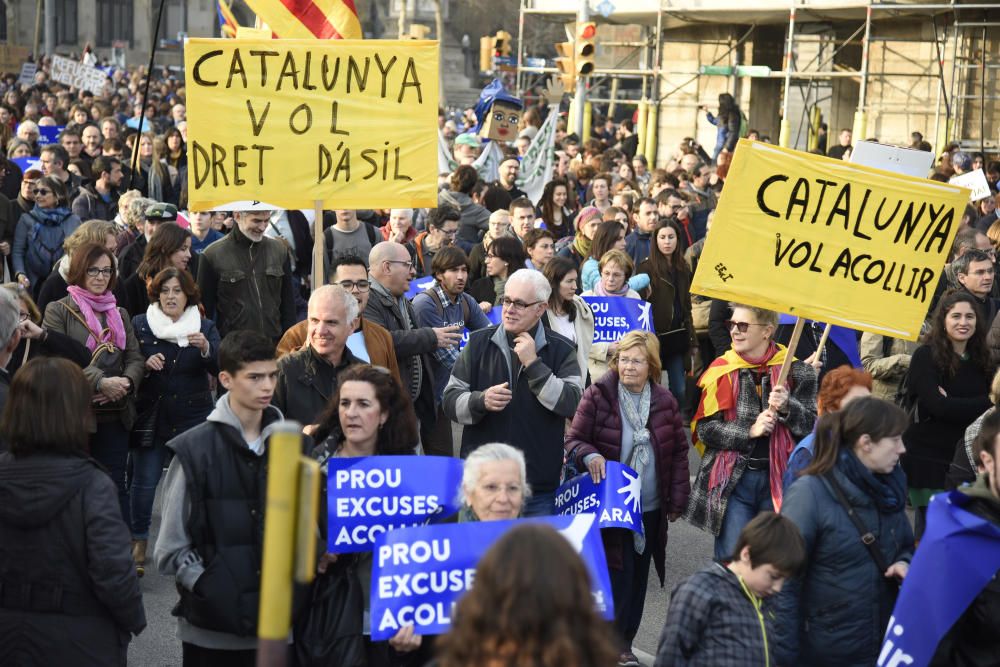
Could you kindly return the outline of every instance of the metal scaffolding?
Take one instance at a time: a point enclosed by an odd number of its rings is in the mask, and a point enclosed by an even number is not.
[[[598,103],[639,104],[648,99],[648,117],[656,118],[664,102],[703,76],[702,70],[665,69],[662,53],[664,44],[680,43],[672,35],[676,28],[702,25],[729,26],[729,40],[686,40],[701,45],[714,43],[729,46],[712,64],[741,65],[742,47],[758,26],[787,24],[781,70],[771,71],[765,78],[782,80],[780,143],[790,145],[802,137],[792,135],[791,103],[793,90],[800,89],[804,117],[819,119],[811,110],[828,99],[822,91],[840,78],[858,81],[858,100],[853,122],[855,138],[866,137],[867,122],[874,108],[885,113],[888,108],[870,98],[873,80],[884,86],[899,86],[898,81],[910,81],[913,88],[921,79],[937,81],[934,87],[933,140],[940,144],[956,140],[965,148],[985,151],[998,149],[998,142],[986,137],[987,118],[991,110],[988,104],[1000,99],[1000,91],[988,89],[987,74],[1000,72],[1000,64],[992,54],[990,27],[1000,27],[1000,3],[951,0],[921,3],[850,0],[817,5],[807,0],[776,3],[762,2],[737,12],[714,9],[712,3],[681,0],[655,0],[649,3],[649,11],[610,17],[609,23],[642,26],[644,39],[631,42],[608,42],[604,46],[631,47],[631,55],[609,67],[598,68],[591,78],[591,86],[610,80],[612,90],[618,92],[618,80],[640,79],[639,99],[617,99],[617,95],[590,99]],[[542,20],[572,22],[576,3],[556,0],[521,0],[519,28],[517,92],[533,87],[541,76],[558,73],[555,67],[526,66],[525,21]],[[936,55],[934,63],[916,63],[913,71],[872,71],[870,56],[873,43],[885,50],[906,42],[929,44]],[[931,36],[903,37],[892,31],[898,19],[910,20],[930,28]],[[847,46],[861,47],[860,64],[853,68],[834,61],[839,53]],[[795,54],[802,48],[815,49],[816,55],[804,64]],[[691,77],[677,86],[667,81],[670,76]],[[739,92],[740,77],[730,76],[730,89]],[[640,67],[621,66],[637,56]],[[848,38],[837,37],[850,30]],[[978,119],[978,129],[970,125]]]

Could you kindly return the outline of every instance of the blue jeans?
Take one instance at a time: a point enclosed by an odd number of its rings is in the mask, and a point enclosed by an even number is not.
[[[148,539],[156,488],[160,478],[167,451],[165,443],[159,443],[151,447],[131,449],[130,454],[130,468],[129,491],[131,518],[131,531],[133,539],[141,540]]]
[[[90,442],[91,456],[96,460],[106,469],[118,491],[119,502],[122,519],[129,525],[129,506],[126,485],[126,473],[129,449],[129,432],[125,429],[120,420],[98,422],[96,433],[92,434]]]
[[[632,643],[638,631],[642,619],[649,575],[649,571],[654,545],[658,539],[661,516],[661,509],[656,509],[649,512],[644,512],[642,517],[646,546],[643,554],[636,554],[630,531],[624,542],[622,558],[623,570],[608,568],[614,602],[615,624],[619,637],[624,642],[621,651],[631,651]]]
[[[746,470],[729,497],[720,532],[714,542],[714,555],[716,560],[725,561],[737,556],[734,552],[741,530],[761,511],[774,511],[771,495],[769,473],[766,469],[758,471]]]
[[[686,389],[686,376],[684,368],[684,354],[668,355],[663,361],[663,370],[667,373],[668,383],[668,388],[675,398],[678,404],[678,407],[683,413]]]
[[[555,491],[551,492],[534,494],[526,501],[522,515],[523,517],[544,516],[550,516],[554,514],[554,505]]]

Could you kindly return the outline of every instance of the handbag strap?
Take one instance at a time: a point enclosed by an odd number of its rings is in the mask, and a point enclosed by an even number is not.
[[[843,490],[832,473],[827,473],[822,476],[829,484],[833,491],[836,499],[843,508],[859,534],[861,541],[869,552],[881,574],[890,569],[877,545],[877,537],[869,530],[846,497]]]
[[[66,303],[59,301],[60,304],[74,317],[81,323],[95,340],[96,345],[91,358],[91,365],[95,364],[102,353],[114,353],[118,348],[110,341],[101,341],[102,336],[95,333],[90,327],[81,315],[69,307]]]

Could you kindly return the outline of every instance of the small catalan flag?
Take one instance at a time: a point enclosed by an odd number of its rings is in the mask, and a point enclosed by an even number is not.
[[[220,28],[222,37],[229,38],[235,38],[239,25],[229,6],[225,0],[217,0],[217,10]]]

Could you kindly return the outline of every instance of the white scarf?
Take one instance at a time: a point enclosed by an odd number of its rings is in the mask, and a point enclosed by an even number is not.
[[[201,316],[197,306],[188,306],[177,321],[173,321],[170,317],[164,314],[158,303],[151,303],[147,310],[147,321],[153,333],[158,339],[176,343],[181,348],[189,346],[188,336],[200,332],[201,328]]]

